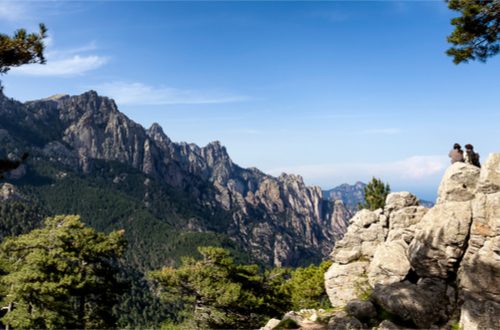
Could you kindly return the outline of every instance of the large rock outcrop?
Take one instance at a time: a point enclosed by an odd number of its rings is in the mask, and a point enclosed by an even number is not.
[[[404,326],[412,325],[419,328],[442,327],[458,322],[463,329],[500,329],[500,227],[500,153],[490,155],[482,169],[463,163],[456,163],[448,168],[439,187],[437,203],[430,210],[419,206],[416,198],[408,193],[392,193],[387,198],[385,208],[374,211],[361,210],[350,220],[351,224],[343,239],[337,243],[332,252],[333,264],[325,275],[325,285],[333,307],[346,306],[350,301],[363,297],[370,300],[388,313],[405,322]],[[341,287],[340,282],[346,283],[346,287]]]

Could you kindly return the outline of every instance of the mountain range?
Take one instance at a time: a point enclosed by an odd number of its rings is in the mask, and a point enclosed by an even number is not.
[[[336,239],[342,237],[354,209],[352,200],[359,198],[359,183],[349,190],[345,185],[327,199],[319,187],[306,186],[301,176],[286,174],[275,177],[266,174],[255,168],[242,168],[232,161],[223,145],[218,140],[202,147],[193,144],[173,142],[156,122],[147,130],[120,112],[113,100],[90,91],[78,96],[58,95],[44,99],[22,103],[0,94],[0,139],[3,156],[13,158],[25,152],[30,154],[27,164],[9,174],[9,181],[23,198],[16,201],[30,201],[27,208],[37,207],[38,218],[57,213],[78,213],[86,223],[100,230],[107,231],[121,227],[125,229],[131,252],[130,257],[135,265],[145,269],[175,262],[182,253],[195,253],[195,246],[202,244],[221,244],[240,251],[240,255],[266,265],[289,266],[305,265],[325,258],[330,252]],[[3,235],[19,233],[7,231]],[[38,221],[32,218],[32,227]]]

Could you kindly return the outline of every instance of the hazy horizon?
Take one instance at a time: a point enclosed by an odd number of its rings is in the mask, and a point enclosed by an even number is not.
[[[269,174],[278,175],[283,172],[301,175],[307,184],[317,185],[326,190],[344,183],[367,182],[373,175],[390,184],[393,191],[408,190],[423,199],[434,201],[441,176],[450,163],[447,154],[453,143],[473,143],[484,162],[490,152],[498,151],[500,113],[497,105],[500,100],[499,58],[492,58],[486,63],[471,63],[456,66],[444,52],[449,46],[445,39],[451,31],[450,19],[458,14],[447,9],[445,2],[147,2],[94,1],[90,2],[22,2],[0,1],[0,29],[9,35],[22,26],[33,32],[41,21],[49,28],[45,65],[29,65],[18,68],[1,77],[6,95],[23,101],[46,97],[57,93],[78,94],[90,89],[116,100],[120,110],[146,128],[157,121],[171,139],[204,145],[218,139],[227,149],[234,162],[244,167],[256,167]]]

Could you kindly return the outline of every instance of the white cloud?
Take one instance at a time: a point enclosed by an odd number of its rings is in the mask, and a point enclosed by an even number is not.
[[[318,184],[322,186],[332,186],[348,182],[353,182],[361,180],[368,180],[372,177],[377,177],[382,179],[391,183],[404,183],[421,184],[438,181],[442,174],[449,164],[449,161],[446,156],[429,155],[427,156],[414,156],[401,160],[391,162],[369,163],[320,164],[307,165],[272,169],[267,172],[274,175],[278,175],[284,172],[289,173],[299,174],[304,177],[307,182],[314,184]]]
[[[0,0],[0,19],[10,21],[17,21],[20,19],[24,18],[26,15],[26,7],[24,3],[22,3],[14,1],[2,1]]]
[[[18,67],[12,68],[9,73],[13,74],[33,76],[45,76],[64,77],[81,75],[101,67],[109,61],[109,57],[92,54],[87,53],[97,49],[96,43],[93,41],[87,44],[66,49],[62,48],[55,48],[55,39],[53,35],[48,35],[44,42],[46,48],[45,52],[46,64],[29,64]]]
[[[107,63],[109,58],[95,55],[82,56],[78,55],[74,55],[70,57],[57,60],[53,60],[47,59],[47,63],[43,65],[37,64],[31,64],[11,69],[11,73],[14,74],[37,76],[71,76],[80,75],[92,70],[94,70],[102,66]]]
[[[237,102],[248,100],[249,98],[245,96],[222,92],[214,91],[193,90],[162,86],[156,87],[140,83],[112,82],[93,87],[104,94],[114,98],[117,103],[121,105],[158,105],[181,104],[211,104]]]

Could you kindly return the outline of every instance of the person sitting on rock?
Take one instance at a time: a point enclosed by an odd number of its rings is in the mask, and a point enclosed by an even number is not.
[[[449,152],[449,156],[451,159],[451,164],[455,163],[456,162],[464,162],[464,154],[462,149],[461,148],[460,144],[456,143],[455,143],[452,150]]]
[[[465,146],[465,150],[464,159],[466,163],[471,164],[478,167],[481,167],[479,160],[479,154],[475,152],[474,153],[473,146],[470,144],[466,144]]]

